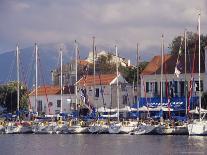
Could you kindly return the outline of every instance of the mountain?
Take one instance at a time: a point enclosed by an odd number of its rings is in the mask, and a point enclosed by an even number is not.
[[[60,66],[59,49],[62,48],[63,50],[63,64],[66,63],[70,62],[71,60],[75,58],[75,48],[73,43],[66,43],[62,44],[58,43],[53,43],[49,44],[42,44],[38,45],[39,61],[37,62],[40,62],[38,66],[38,83],[43,85],[43,81],[46,84],[51,84],[51,70],[55,69],[56,68]],[[35,61],[34,46],[30,46],[32,47],[22,48],[22,50],[20,46],[20,80],[25,83],[31,88],[32,86],[35,82]],[[9,81],[15,81],[16,79],[16,54],[15,49],[14,51],[6,52],[2,54],[0,54],[0,84],[5,83]],[[80,56],[85,58],[88,54],[89,48],[82,46],[80,46]]]

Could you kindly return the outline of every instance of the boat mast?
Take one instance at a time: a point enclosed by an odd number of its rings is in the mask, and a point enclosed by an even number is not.
[[[116,58],[116,72],[117,84],[116,82],[117,90],[116,88],[117,92],[117,113],[118,117],[117,118],[119,123],[119,82],[118,78],[119,74],[118,69],[118,54],[117,47],[115,44]]]
[[[20,95],[20,88],[19,90],[20,86],[20,84],[19,80],[20,82],[19,77],[19,48],[17,44],[16,51],[16,56],[17,70],[17,120],[19,120],[19,109]]]
[[[77,97],[77,84],[78,78],[77,73],[78,75],[77,71],[78,73],[78,65],[77,61],[78,57],[78,45],[76,39],[75,42],[75,77],[76,81],[75,88],[75,97],[76,95],[75,102],[75,110],[77,110],[77,102],[78,104]]]
[[[163,97],[163,59],[164,45],[164,37],[162,34],[161,41],[161,81],[160,85],[161,89],[160,87],[161,93],[161,109],[162,111]],[[163,122],[163,114],[160,118],[160,122]]]
[[[37,88],[38,82],[37,84],[38,78],[38,64],[37,66],[38,60],[38,53],[37,55],[38,51],[37,43],[35,43],[35,112],[37,112]]]
[[[187,45],[186,47],[187,43],[186,39],[187,41],[186,34],[186,30],[185,28],[184,35],[184,40],[185,48],[184,46],[185,50],[185,59],[184,57],[185,61],[185,99],[186,113],[185,111],[187,117],[188,112],[187,108],[188,109],[187,95],[188,86],[187,81],[186,72],[187,68],[186,63],[186,59],[187,55],[186,57],[187,53]]]
[[[61,60],[60,73],[60,81],[61,95],[61,108],[60,113],[64,112],[62,111],[63,109],[63,100],[62,102],[63,94],[63,73],[62,68],[63,70],[62,66],[63,68],[62,61],[62,50],[60,47],[60,60],[61,58],[60,62]]]
[[[93,41],[93,92],[94,90],[93,94],[94,96],[93,97],[93,101],[94,103],[93,103],[95,107],[95,93],[96,93],[95,90],[95,74],[96,76],[95,67],[95,37],[94,36],[92,37]]]
[[[137,120],[139,120],[139,98],[138,100],[139,93],[138,89],[139,85],[138,81],[139,83],[139,46],[137,42],[137,101],[136,99],[137,105]]]
[[[200,39],[200,16],[201,14],[199,10],[198,17],[198,28],[199,42],[199,119],[201,122],[201,73],[200,75],[201,65],[200,66],[201,63],[201,57],[200,59],[201,54]]]

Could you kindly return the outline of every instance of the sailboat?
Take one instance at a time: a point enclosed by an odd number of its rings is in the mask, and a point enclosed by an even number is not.
[[[16,49],[16,57],[17,73],[17,121],[13,122],[9,122],[6,126],[5,129],[5,133],[11,134],[16,133],[32,133],[32,127],[30,123],[28,122],[21,122],[19,117],[19,113],[20,107],[19,109],[20,97],[20,77],[19,72],[20,68],[19,64],[20,66],[19,59],[19,47],[17,44]]]
[[[130,132],[128,133],[131,135],[140,135],[149,134],[153,132],[156,127],[152,124],[151,123],[147,123],[141,122],[142,123],[137,124],[139,123],[136,124],[136,128],[135,126],[134,129]],[[139,96],[138,92],[138,88],[139,74],[139,47],[137,43],[137,115],[138,113],[137,117],[137,121],[138,123],[139,121],[139,101],[138,96]]]
[[[156,133],[161,135],[165,134],[163,135],[170,135],[168,134],[177,135],[184,135],[188,134],[188,131],[186,122],[174,123],[176,122],[170,121],[166,121],[166,123],[165,121],[163,125],[163,123],[159,125],[156,129]],[[185,50],[185,82],[186,80],[186,48],[187,50],[186,45],[186,29],[184,33]],[[186,94],[185,92],[186,104],[186,117],[187,115],[187,90],[186,81],[185,84],[185,90]],[[181,52],[181,48],[183,40],[181,36],[181,43],[179,51],[179,54],[178,59],[179,57]],[[176,73],[176,71],[177,67],[175,70],[175,75]],[[162,50],[163,52],[163,47]]]
[[[117,121],[110,124],[108,130],[109,133],[112,134],[116,134],[120,133],[120,129],[122,125],[121,124],[120,120],[119,119],[119,84],[118,75],[119,77],[118,68],[118,55],[117,46],[115,46],[116,56],[116,79],[117,77],[116,85],[117,89],[116,87],[117,92],[116,90],[117,96]]]
[[[88,132],[88,128],[85,123],[77,118],[73,118],[69,121],[68,128],[68,132],[71,133],[75,134],[86,133]],[[76,40],[75,41],[75,51],[76,59],[75,57],[76,78],[76,83],[78,78],[77,72],[78,70],[78,44]],[[76,102],[76,111],[78,111],[77,96],[77,83],[75,86]]]
[[[188,129],[189,135],[207,135],[207,120],[203,120],[204,116],[205,118],[206,112],[204,115],[202,119],[201,116],[201,72],[200,74],[201,66],[201,47],[200,43],[201,45],[200,38],[200,13],[199,11],[198,18],[198,31],[199,37],[198,35],[199,39],[199,120],[195,120],[191,123],[188,124]]]

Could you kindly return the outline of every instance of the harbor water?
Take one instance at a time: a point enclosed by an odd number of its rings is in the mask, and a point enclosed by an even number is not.
[[[83,155],[129,155],[144,154],[149,155],[153,154],[157,155],[164,154],[162,155],[171,154],[207,154],[207,137],[197,136],[170,136],[148,135],[133,136],[131,135],[106,135],[91,134],[75,135],[71,134],[61,135],[41,134],[43,135],[31,134],[15,134],[11,135],[7,134],[2,134],[4,135],[0,135],[0,154],[3,155]]]

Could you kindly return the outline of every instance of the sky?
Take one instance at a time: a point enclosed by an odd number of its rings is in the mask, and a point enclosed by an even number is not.
[[[79,44],[89,47],[92,47],[92,36],[95,36],[96,40],[95,40],[97,48],[104,48],[106,50],[113,49],[116,44],[119,50],[123,55],[132,59],[135,58],[136,52],[136,44],[139,43],[140,55],[145,59],[150,59],[155,55],[160,54],[161,35],[164,34],[165,51],[168,51],[169,44],[175,36],[182,35],[185,28],[186,30],[196,32],[198,10],[201,10],[201,33],[206,34],[207,32],[207,0],[0,0],[0,53],[15,49],[16,44],[19,43],[21,47],[33,46],[35,42],[43,44],[50,43],[57,43],[74,42],[74,40],[78,40]]]

